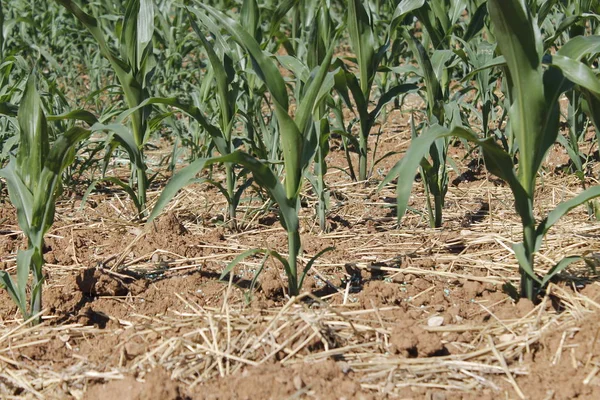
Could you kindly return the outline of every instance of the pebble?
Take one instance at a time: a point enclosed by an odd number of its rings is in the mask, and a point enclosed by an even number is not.
[[[427,324],[430,327],[438,327],[443,325],[444,323],[444,317],[442,316],[433,316],[428,319]]]
[[[296,390],[300,390],[304,387],[304,383],[301,378],[301,377],[296,375],[293,379],[293,383]]]

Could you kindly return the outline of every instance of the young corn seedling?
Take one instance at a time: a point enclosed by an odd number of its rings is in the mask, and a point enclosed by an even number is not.
[[[239,261],[246,257],[259,253],[266,253],[276,258],[283,264],[288,280],[288,291],[290,296],[298,295],[305,276],[315,260],[322,252],[318,254],[308,263],[302,272],[298,272],[298,258],[301,252],[301,241],[299,231],[300,194],[304,172],[313,158],[316,150],[317,140],[314,130],[313,113],[328,92],[333,83],[325,84],[328,73],[333,53],[333,45],[329,50],[321,65],[313,71],[302,95],[296,102],[297,107],[294,119],[289,114],[289,100],[285,82],[277,66],[268,55],[240,24],[208,6],[201,4],[197,4],[204,12],[194,8],[189,9],[208,26],[216,27],[213,20],[230,35],[232,39],[246,51],[252,59],[255,72],[264,82],[271,96],[281,135],[281,142],[285,175],[285,180],[282,184],[267,163],[239,150],[223,156],[207,159],[198,159],[175,175],[165,188],[148,220],[155,218],[177,191],[194,180],[195,176],[207,166],[217,163],[235,163],[243,166],[252,172],[255,182],[268,192],[274,201],[279,207],[280,221],[287,232],[288,240],[288,258],[284,257],[272,250],[257,249],[246,252],[235,258],[223,272],[223,276],[229,273]]]
[[[369,112],[369,107],[373,83],[379,67],[389,46],[389,33],[382,46],[377,45],[376,30],[373,25],[373,20],[370,12],[369,5],[359,0],[349,0],[348,9],[347,26],[351,47],[356,56],[356,61],[359,73],[358,79],[351,73],[346,71],[345,76],[343,80],[338,79],[336,89],[340,92],[350,90],[354,99],[359,120],[360,131],[357,143],[359,163],[358,174],[358,180],[363,181],[369,177],[370,173],[367,166],[368,154],[368,139],[371,131],[382,108],[397,96],[408,91],[415,89],[415,86],[402,84],[394,86],[381,95],[377,105],[373,110]],[[350,173],[353,179],[356,179],[352,165],[350,164]],[[340,88],[340,84],[347,86]]]
[[[308,170],[306,176],[318,197],[317,212],[320,227],[323,232],[328,230],[326,216],[329,204],[329,194],[326,186],[324,177],[327,172],[327,166],[326,157],[329,152],[329,146],[330,126],[327,115],[327,104],[323,101],[319,106],[315,126],[318,143],[312,175]],[[331,47],[336,34],[333,25],[333,21],[331,17],[325,0],[321,0],[316,15],[316,22],[312,25],[307,46],[307,65],[309,69],[313,69],[322,64],[327,54],[327,49]]]
[[[235,78],[233,68],[231,68],[232,61],[225,52],[221,61],[212,45],[205,37],[203,33],[192,18],[192,25],[207,52],[213,75],[216,82],[217,104],[220,111],[219,122],[219,133],[223,140],[221,144],[216,146],[222,155],[227,155],[234,151],[234,144],[232,134],[237,109],[236,102],[238,95],[238,88],[233,82]],[[234,164],[230,163],[225,163],[226,181],[226,187],[222,187],[218,182],[212,182],[217,186],[227,199],[228,205],[228,217],[231,229],[237,229],[237,225],[236,212],[243,190],[251,185],[252,180],[248,179],[240,188],[236,188],[236,183],[238,176],[236,173]],[[241,174],[245,174],[243,170]]]
[[[600,95],[600,82],[594,72],[579,60],[594,47],[591,42],[566,44],[553,56],[548,69],[542,66],[543,43],[537,22],[524,0],[488,0],[489,12],[500,51],[506,60],[506,70],[512,102],[509,115],[518,150],[518,162],[491,138],[480,139],[473,131],[460,127],[449,129],[440,125],[434,125],[425,133],[414,140],[405,156],[391,171],[382,184],[386,184],[398,176],[398,218],[404,215],[413,182],[413,175],[433,142],[441,138],[459,136],[480,146],[488,171],[508,183],[514,197],[516,210],[522,220],[523,242],[513,244],[513,250],[519,264],[521,279],[520,295],[533,301],[553,276],[581,258],[577,256],[566,257],[553,266],[545,275],[539,276],[534,270],[534,257],[541,247],[545,234],[568,211],[600,195],[600,186],[591,187],[573,198],[560,204],[537,225],[534,216],[536,178],[549,149],[556,141],[559,131],[559,96],[575,84],[588,90],[597,99]]]
[[[120,57],[114,54],[104,37],[104,32],[98,20],[85,12],[72,0],[56,0],[61,4],[87,28],[98,44],[100,52],[110,63],[121,86],[127,106],[134,110],[130,118],[131,131],[119,129],[110,129],[114,132],[117,143],[125,149],[129,155],[132,166],[131,182],[128,184],[115,177],[107,179],[122,187],[132,198],[138,210],[140,217],[146,214],[146,194],[149,183],[144,153],[144,146],[149,138],[148,119],[151,109],[147,107],[140,107],[140,104],[149,98],[149,81],[155,67],[152,42],[154,30],[154,2],[150,0],[127,0],[120,39]]]
[[[46,117],[43,112],[41,100],[36,88],[35,72],[29,77],[18,112],[18,121],[20,129],[20,141],[16,156],[11,158],[7,166],[0,171],[0,177],[5,179],[11,202],[17,210],[18,223],[28,240],[28,249],[17,251],[16,280],[6,271],[0,271],[0,281],[26,320],[32,318],[32,322],[39,323],[42,309],[42,287],[44,279],[43,266],[44,235],[53,224],[56,200],[61,191],[62,171],[73,161],[75,145],[89,136],[91,131],[78,127],[74,127],[57,137],[53,144],[49,143],[49,131]],[[33,277],[27,302],[27,292],[30,271]]]
[[[428,3],[420,2],[420,6],[412,11],[419,19],[426,28],[421,36],[427,39],[420,40],[410,31],[402,28],[401,35],[409,46],[417,62],[416,68],[411,65],[393,69],[397,71],[404,69],[411,70],[421,77],[423,81],[425,94],[424,98],[427,104],[425,130],[429,127],[437,124],[450,127],[462,125],[462,119],[457,99],[450,99],[450,79],[452,70],[456,66],[459,59],[450,48],[451,30],[457,26],[461,10],[461,4],[455,4],[448,9],[443,1],[434,1]],[[420,174],[423,178],[427,200],[427,208],[431,227],[442,227],[442,221],[444,202],[448,187],[447,155],[449,143],[449,138],[441,138],[432,143],[429,153],[429,159],[425,158],[421,161]],[[431,41],[435,47],[430,51],[426,44]],[[433,208],[430,202],[433,197]],[[400,5],[409,3],[405,1]],[[417,135],[414,131],[413,137]]]

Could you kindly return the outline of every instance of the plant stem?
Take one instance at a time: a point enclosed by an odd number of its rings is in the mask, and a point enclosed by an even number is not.
[[[535,226],[531,224],[524,225],[523,230],[524,245],[528,264],[533,272],[534,260],[535,232]],[[521,296],[526,298],[531,301],[535,301],[537,293],[535,280],[530,275],[522,266],[520,266],[521,280]]]
[[[439,229],[442,225],[443,213],[443,207],[444,205],[443,198],[442,194],[436,194],[438,195],[434,195],[434,206],[435,210],[434,227]]]
[[[236,211],[237,205],[235,199],[235,184],[234,167],[232,163],[225,163],[226,175],[226,179],[227,191],[229,199],[228,210],[229,225],[232,230],[237,230]]]
[[[367,157],[368,135],[370,133],[362,131],[359,137],[359,178],[358,176],[359,181],[365,181],[367,178]]]
[[[145,217],[147,213],[146,210],[146,196],[148,181],[145,169],[145,164],[144,167],[136,167],[137,183],[138,199],[139,207],[138,212],[140,217]]]
[[[301,240],[297,224],[295,228],[288,230],[288,249],[289,253],[288,260],[289,265],[288,280],[288,291],[290,296],[298,296],[300,288],[299,289],[298,284],[297,259],[299,255],[301,246]]]

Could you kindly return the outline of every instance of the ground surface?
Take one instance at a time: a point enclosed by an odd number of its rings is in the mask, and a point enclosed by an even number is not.
[[[329,245],[336,248],[321,257],[310,272],[301,298],[289,299],[284,295],[285,277],[276,262],[268,261],[255,290],[248,290],[261,259],[250,259],[239,266],[229,282],[218,280],[224,266],[243,250],[260,247],[286,252],[286,236],[274,213],[258,213],[258,196],[240,212],[242,230],[233,233],[221,223],[226,204],[214,189],[201,185],[186,187],[157,222],[147,227],[134,221],[132,204],[120,192],[107,190],[89,197],[81,208],[81,196],[74,193],[60,201],[55,224],[47,238],[47,283],[44,289],[44,324],[34,327],[24,324],[5,291],[0,292],[0,398],[173,399],[271,399],[296,398],[337,399],[411,398],[416,399],[600,399],[600,282],[584,265],[576,265],[551,286],[539,305],[513,300],[501,290],[506,281],[518,285],[517,265],[509,247],[520,238],[520,228],[508,188],[467,158],[461,145],[450,149],[459,171],[452,176],[443,229],[428,229],[422,184],[417,181],[410,204],[411,210],[399,228],[395,224],[393,186],[377,192],[377,183],[406,149],[410,136],[408,114],[394,110],[383,128],[377,153],[400,152],[376,166],[371,182],[353,184],[344,172],[331,167],[327,179],[332,191],[329,233],[321,233],[314,216],[314,198],[307,189],[301,224],[305,261]],[[588,221],[585,207],[574,210],[551,230],[537,260],[542,271],[566,255],[585,254],[593,259],[600,246],[598,223]],[[537,193],[539,216],[581,191],[578,179],[560,171],[568,159],[562,149],[553,148]],[[0,268],[14,272],[16,250],[25,244],[14,211],[5,198],[0,205]],[[344,168],[344,155],[333,142],[329,163]]]

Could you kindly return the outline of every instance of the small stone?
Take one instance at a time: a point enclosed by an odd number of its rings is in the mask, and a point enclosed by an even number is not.
[[[503,334],[498,337],[498,338],[501,343],[505,343],[513,340],[514,338],[515,340],[515,335],[510,333],[506,333],[508,334]]]
[[[340,362],[339,365],[343,374],[347,374],[351,372],[352,370],[352,369],[349,363],[345,362]]]
[[[304,387],[304,382],[303,382],[301,377],[296,375],[293,379],[293,382],[295,389],[299,391],[300,390]]]
[[[434,392],[432,396],[432,400],[446,400],[446,395],[444,393],[440,392]]]
[[[66,334],[62,335],[60,335],[58,336],[59,340],[60,340],[65,343],[67,343],[70,339],[70,335]]]
[[[427,324],[430,327],[438,327],[443,325],[444,323],[444,317],[442,316],[433,316],[428,319]]]

